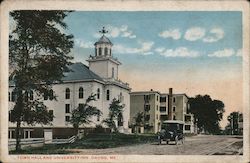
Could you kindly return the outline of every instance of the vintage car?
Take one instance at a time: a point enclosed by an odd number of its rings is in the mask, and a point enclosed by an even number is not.
[[[164,120],[161,126],[161,130],[158,134],[157,137],[159,146],[162,142],[162,141],[166,141],[167,145],[170,141],[174,141],[177,146],[179,140],[180,141],[181,141],[183,145],[184,141],[183,129],[184,123],[182,121],[172,120],[166,120],[165,122]]]

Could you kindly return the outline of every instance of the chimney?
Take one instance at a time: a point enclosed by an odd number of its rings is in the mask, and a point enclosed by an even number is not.
[[[173,99],[172,101],[173,97],[173,89],[171,88],[169,88],[168,101],[168,120],[173,120],[173,118],[172,111],[173,113],[172,109],[173,109],[172,105]]]

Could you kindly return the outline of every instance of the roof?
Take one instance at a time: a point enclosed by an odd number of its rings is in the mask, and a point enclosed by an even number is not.
[[[111,41],[104,35],[94,44],[97,45],[95,44],[100,44],[104,43],[113,45]]]
[[[64,78],[63,76],[62,81],[67,81],[84,80],[96,80],[103,81],[103,79],[99,76],[90,70],[89,69],[87,66],[80,62],[77,62],[69,66],[70,72],[68,72],[64,73]]]
[[[135,91],[137,92],[132,92],[129,94],[134,95],[140,95],[153,94],[159,94],[160,96],[160,92],[156,91]]]

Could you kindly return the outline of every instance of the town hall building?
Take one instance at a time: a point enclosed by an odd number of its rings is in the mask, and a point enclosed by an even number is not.
[[[96,101],[91,101],[90,105],[97,107],[103,114],[101,116],[93,117],[91,125],[80,126],[80,128],[95,128],[95,126],[101,124],[105,127],[101,122],[108,117],[109,110],[109,106],[114,98],[119,99],[121,103],[125,106],[123,110],[122,116],[117,123],[119,131],[125,133],[129,132],[128,126],[130,114],[130,96],[129,94],[131,89],[127,83],[121,81],[118,76],[119,72],[118,68],[121,64],[118,60],[113,57],[112,50],[113,43],[104,34],[108,32],[103,27],[101,38],[94,44],[95,48],[95,54],[89,56],[88,61],[89,65],[87,66],[80,62],[74,63],[69,66],[71,72],[64,73],[64,77],[62,79],[62,83],[52,85],[53,93],[57,96],[57,100],[53,100],[48,97],[44,97],[44,103],[53,114],[54,118],[51,125],[45,125],[37,124],[34,126],[29,126],[22,123],[22,138],[29,138],[42,137],[47,134],[54,138],[68,137],[72,135],[73,126],[69,123],[71,116],[71,111],[84,103],[91,94],[96,94]],[[10,80],[9,89],[9,110],[13,109],[16,99],[15,92],[13,92],[15,85]],[[15,137],[15,124],[10,122],[9,123],[9,138],[12,139]],[[37,97],[32,94],[32,99]]]

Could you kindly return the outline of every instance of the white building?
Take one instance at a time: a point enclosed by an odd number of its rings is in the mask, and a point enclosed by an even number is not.
[[[119,129],[122,132],[128,132],[128,124],[130,113],[130,94],[129,96],[130,89],[128,84],[119,80],[118,76],[119,72],[118,68],[121,63],[112,56],[112,47],[113,45],[109,39],[104,34],[107,32],[103,29],[102,31],[103,35],[95,44],[95,55],[89,57],[88,61],[89,63],[89,67],[80,62],[74,63],[69,67],[72,71],[65,73],[65,77],[62,79],[63,83],[53,85],[53,90],[57,97],[57,101],[48,99],[49,97],[44,99],[44,103],[53,114],[54,118],[51,126],[49,125],[43,126],[39,124],[32,126],[22,124],[23,133],[23,138],[38,137],[43,137],[45,133],[44,130],[53,134],[53,138],[62,137],[68,137],[72,135],[73,127],[69,122],[71,109],[77,108],[80,104],[85,103],[85,101],[92,93],[97,94],[96,101],[92,101],[91,104],[99,109],[104,114],[99,117],[93,117],[93,124],[83,127],[86,128],[94,128],[97,124],[101,124],[103,119],[107,118],[109,111],[109,105],[114,98],[118,99],[125,105],[123,113],[123,119],[120,120]],[[13,108],[15,100],[15,95],[12,91],[14,87],[14,84],[10,82],[9,91],[9,111]],[[9,138],[14,138],[14,132],[15,124],[9,122]]]

